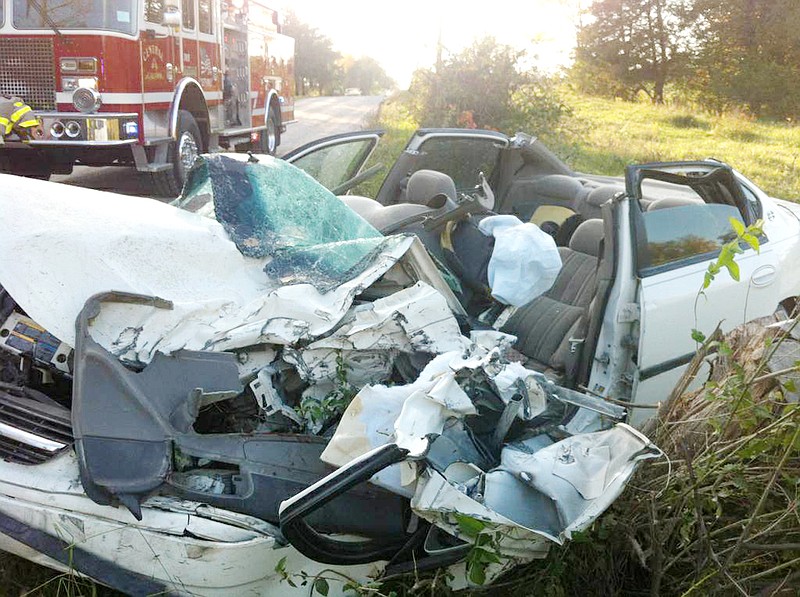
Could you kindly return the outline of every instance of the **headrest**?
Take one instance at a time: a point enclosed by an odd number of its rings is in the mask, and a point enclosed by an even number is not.
[[[586,219],[601,218],[601,207],[624,189],[611,185],[604,185],[602,186],[588,189],[583,195],[576,198],[575,206],[574,210]]]
[[[594,188],[590,191],[586,197],[585,201],[589,204],[595,207],[600,207],[609,201],[615,196],[624,190],[622,187],[611,185],[605,185]]]
[[[407,183],[406,196],[406,203],[428,206],[438,209],[444,206],[448,201],[455,203],[457,198],[455,184],[451,177],[441,172],[430,170],[418,170],[411,175]]]
[[[570,201],[576,198],[583,190],[583,185],[579,179],[565,175],[548,175],[537,180],[531,185],[533,191],[538,195],[550,198],[561,199]]]
[[[691,205],[701,205],[705,203],[702,200],[685,197],[670,197],[668,198],[663,198],[652,201],[646,208],[647,212],[663,209]]]
[[[577,228],[570,239],[569,248],[574,251],[598,257],[600,256],[600,243],[604,237],[604,226],[602,218],[585,220]]]

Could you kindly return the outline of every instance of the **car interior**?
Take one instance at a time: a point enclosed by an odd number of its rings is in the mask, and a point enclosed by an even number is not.
[[[612,249],[603,240],[610,225],[610,200],[623,190],[619,186],[601,185],[565,175],[549,175],[512,184],[509,190],[514,213],[523,221],[535,223],[555,238],[563,266],[552,288],[523,307],[505,307],[492,299],[487,276],[487,267],[495,239],[479,232],[477,225],[481,218],[494,214],[466,196],[457,197],[454,181],[445,173],[419,169],[408,178],[404,203],[386,206],[362,197],[343,197],[343,201],[383,233],[408,232],[417,235],[452,286],[470,317],[471,328],[488,327],[482,314],[493,311],[489,323],[504,321],[499,330],[519,337],[515,348],[525,357],[525,364],[564,386],[573,387],[585,382],[589,364],[585,355],[593,354],[594,342],[586,339],[598,333],[607,294],[613,274],[613,252],[601,269],[604,254]],[[606,225],[603,218],[603,205],[609,205]]]

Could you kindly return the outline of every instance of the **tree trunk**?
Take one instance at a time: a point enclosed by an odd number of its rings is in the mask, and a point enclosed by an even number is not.
[[[664,104],[664,95],[665,79],[661,64],[657,70],[654,91],[652,98],[653,104]]]

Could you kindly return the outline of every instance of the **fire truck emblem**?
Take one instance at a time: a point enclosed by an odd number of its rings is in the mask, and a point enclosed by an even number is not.
[[[155,44],[151,44],[143,47],[142,52],[142,58],[144,69],[144,76],[145,80],[161,80],[165,79],[164,58],[163,51],[161,47]]]

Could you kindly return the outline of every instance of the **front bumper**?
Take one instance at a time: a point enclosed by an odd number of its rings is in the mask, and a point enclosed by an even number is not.
[[[137,113],[96,113],[88,114],[73,112],[41,112],[36,114],[42,121],[45,135],[43,139],[30,141],[25,144],[32,146],[61,147],[91,147],[128,145],[137,143],[139,139],[139,117]],[[54,129],[58,129],[58,122],[65,130],[60,136],[54,134]],[[69,125],[78,132],[74,135],[68,135],[67,129]]]

